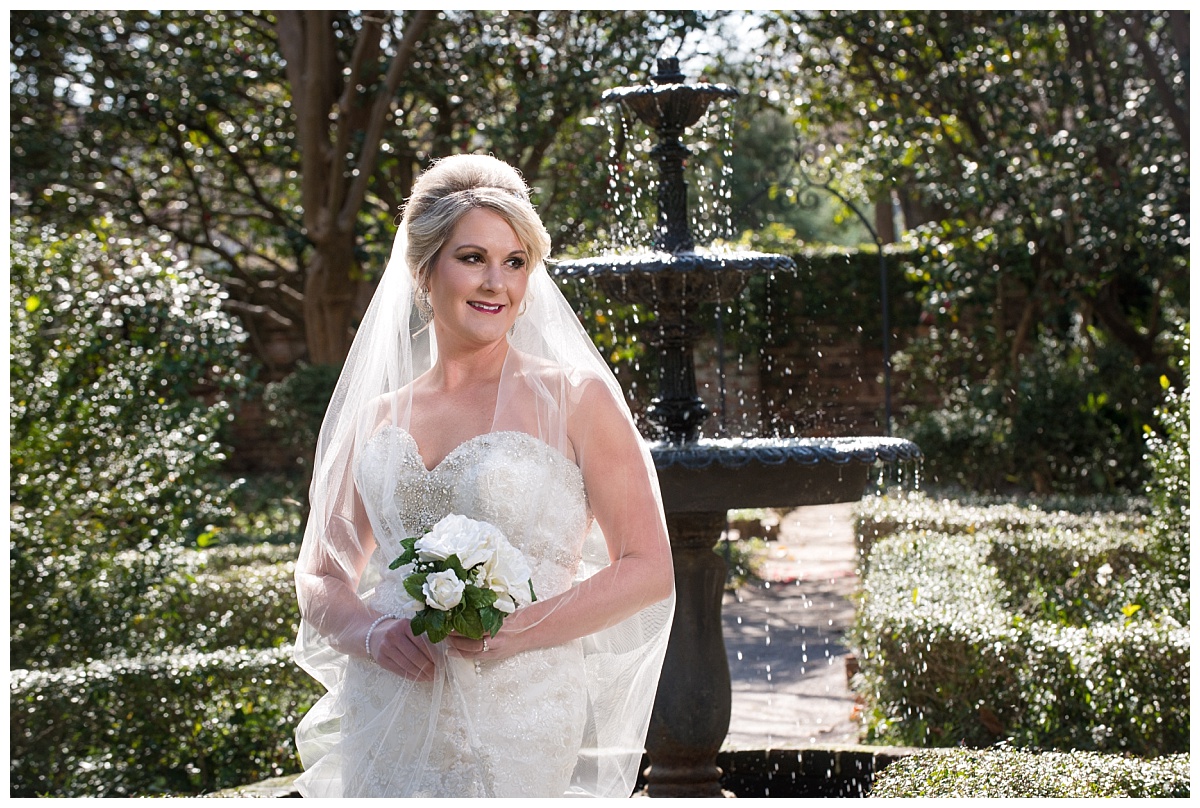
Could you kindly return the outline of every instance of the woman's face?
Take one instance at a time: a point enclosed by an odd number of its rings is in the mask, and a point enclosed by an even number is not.
[[[449,341],[460,341],[465,347],[490,344],[504,338],[518,316],[528,282],[527,254],[510,225],[501,215],[484,208],[474,208],[460,219],[436,257],[429,278],[429,299],[440,344]]]

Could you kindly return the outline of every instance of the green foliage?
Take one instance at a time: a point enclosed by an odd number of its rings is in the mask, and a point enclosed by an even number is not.
[[[717,542],[712,550],[725,560],[727,565],[727,575],[725,590],[736,591],[749,582],[758,580],[761,562],[768,549],[768,543],[759,537],[749,537],[733,541],[724,539]]]
[[[147,796],[157,794],[194,794],[242,784],[295,770],[294,723],[321,694],[321,686],[294,663],[289,645],[262,651],[227,649],[206,654],[182,647],[144,659],[122,657],[54,671],[14,671],[10,690],[11,740],[10,792],[12,796]],[[249,601],[237,605],[249,612]]]
[[[797,169],[796,152],[799,145],[796,128],[789,116],[761,97],[750,93],[734,107],[732,168],[729,179],[729,200],[735,232],[776,227],[789,228],[805,242],[852,246],[871,242],[871,236],[855,214],[843,210],[843,203],[832,194],[807,187]],[[736,84],[745,81],[736,71],[729,78]],[[873,214],[869,204],[858,203],[867,215]],[[796,247],[794,243],[782,252],[789,252]]]
[[[1171,352],[1159,337],[1187,317],[1189,154],[1187,106],[1186,14],[1175,12],[984,11],[792,12],[768,16],[770,64],[802,89],[791,98],[798,131],[833,140],[817,160],[819,166],[864,183],[871,198],[896,197],[921,258],[913,273],[928,333],[894,359],[914,377],[914,435],[948,480],[987,489],[1086,491],[1141,487],[1139,429],[1162,394],[1156,380],[1165,372],[1178,387]]]
[[[1153,798],[1158,797],[1185,798],[1190,796],[1190,754],[1180,754],[1148,760],[1116,755],[1082,751],[1033,753],[1004,747],[987,750],[929,750],[907,756],[889,765],[874,777],[870,797],[893,798]]]
[[[271,16],[265,12],[71,9],[19,11],[13,15],[11,107],[14,203],[39,219],[71,230],[85,226],[99,210],[146,238],[170,233],[180,249],[203,250],[205,265],[247,315],[265,309],[276,313],[273,324],[303,321],[303,281],[299,273],[310,251],[300,196],[301,155],[296,142],[295,100],[290,96]]]
[[[421,70],[413,72],[412,100],[401,123],[405,129],[396,157],[411,159],[413,168],[427,164],[429,158],[462,151],[487,150],[518,166],[535,189],[536,202],[558,247],[594,237],[594,229],[601,221],[608,178],[605,164],[610,136],[601,120],[601,92],[609,87],[644,81],[654,57],[667,42],[681,42],[688,34],[701,29],[712,12],[633,10],[523,11],[444,10],[424,40]]]
[[[749,330],[760,343],[786,340],[800,324],[832,325],[862,334],[873,343],[882,339],[882,299],[880,255],[874,246],[848,248],[839,246],[804,243],[793,229],[774,224],[757,231],[746,231],[737,242],[737,247],[791,256],[796,266],[795,273],[776,273],[774,277],[752,276],[738,303],[745,309],[745,326],[732,330],[731,339]],[[883,260],[889,291],[889,324],[915,322],[919,311],[908,276],[916,253],[903,245],[885,245]]]
[[[129,654],[153,654],[163,647],[188,648],[198,652],[215,652],[225,648],[271,648],[285,643],[295,636],[299,623],[294,574],[294,561],[299,547],[283,545],[265,545],[275,551],[260,553],[258,559],[244,554],[235,565],[220,569],[221,560],[193,552],[183,553],[177,569],[147,594],[146,618],[136,624],[123,652]]]
[[[1018,372],[1002,380],[965,381],[966,367],[982,360],[980,354],[971,359],[972,340],[942,334],[936,328],[928,339],[918,339],[896,358],[896,370],[918,380],[919,389],[941,391],[905,408],[907,419],[901,431],[923,449],[926,477],[935,485],[957,485],[969,490],[999,492],[1021,490],[1040,493],[1107,494],[1137,490],[1145,477],[1141,427],[1152,403],[1145,398],[1146,371],[1131,370],[1137,363],[1124,347],[1110,344],[1090,345],[1076,338],[1058,339],[1040,328],[1033,350],[1023,360]]]
[[[294,371],[282,380],[267,384],[262,401],[269,414],[268,423],[279,435],[283,444],[294,453],[298,465],[304,471],[305,489],[312,473],[313,454],[322,423],[341,371],[341,365],[299,363]]]
[[[65,664],[91,656],[105,656],[123,645],[131,626],[142,614],[142,593],[170,572],[179,550],[225,516],[222,494],[211,475],[223,456],[213,436],[230,414],[230,401],[246,384],[246,369],[238,351],[244,333],[221,309],[223,296],[218,286],[156,245],[84,233],[67,237],[17,220],[12,229],[10,332],[11,355],[10,443],[12,466],[10,567],[12,660],[16,667]]]
[[[231,493],[229,504],[233,513],[227,524],[210,533],[205,541],[200,542],[201,547],[221,545],[253,545],[261,542],[275,545],[299,543],[303,533],[303,480],[292,473],[258,473],[248,478]]]
[[[424,32],[395,98],[380,94],[415,11],[382,12],[371,17],[360,11],[305,12],[302,21],[283,12],[154,10],[25,10],[13,16],[11,113],[16,205],[73,227],[97,208],[148,232],[161,232],[218,258],[228,291],[256,332],[278,332],[280,325],[303,332],[306,322],[305,296],[322,294],[322,284],[306,284],[316,241],[329,234],[312,220],[323,200],[336,218],[350,217],[344,240],[322,253],[321,278],[343,287],[327,290],[337,301],[354,293],[345,286],[375,275],[386,263],[396,215],[416,176],[433,158],[465,151],[492,152],[519,167],[534,187],[540,211],[559,245],[582,240],[602,207],[607,131],[594,118],[603,88],[632,80],[634,71],[643,71],[663,43],[702,27],[710,13],[689,11],[550,11],[444,10]],[[331,81],[301,82],[282,54],[285,42],[304,42],[311,62],[330,65]],[[266,364],[274,360],[263,339],[249,345]],[[336,141],[336,160],[317,154]],[[321,129],[313,138],[300,138],[301,126]],[[302,125],[299,110],[314,113]]]
[[[776,223],[757,231],[746,231],[731,247],[792,256],[796,271],[752,274],[737,297],[720,303],[700,303],[697,319],[700,338],[720,339],[729,353],[765,360],[763,373],[771,376],[774,357],[805,343],[807,326],[836,328],[840,333],[856,335],[869,345],[881,341],[882,317],[879,253],[874,249],[805,244],[791,228]],[[653,327],[655,314],[640,306],[613,302],[591,283],[562,284],[562,290],[620,380],[636,412],[657,393],[656,360],[646,349],[646,335]],[[889,288],[889,317],[892,323],[916,320],[918,308],[906,279],[914,254],[903,246],[887,245],[884,251]],[[799,419],[813,416],[797,404],[793,418],[776,412],[770,423],[745,424],[738,434],[795,434],[810,427]],[[772,401],[764,409],[781,411],[789,402]],[[580,257],[603,251],[580,250]]]
[[[1124,513],[1117,518],[1001,505],[964,508],[934,506],[919,497],[875,505],[858,528],[874,537],[864,576],[862,601],[853,631],[862,667],[858,686],[868,700],[869,740],[923,746],[986,746],[1006,738],[1019,746],[1161,754],[1187,750],[1189,735],[1189,592],[1155,571],[1146,518]]]
[[[16,670],[11,696],[14,795],[105,796],[208,792],[295,770],[296,760],[292,739],[296,720],[320,694],[320,686],[294,664],[290,651],[299,620],[294,581],[295,545],[258,544],[179,552],[173,571],[144,595],[143,613],[125,637],[125,646],[105,660],[44,671]],[[123,554],[113,567],[134,566],[125,576],[137,575],[135,554]]]
[[[1165,574],[1176,578],[1184,590],[1190,587],[1190,415],[1190,365],[1189,360],[1190,328],[1185,327],[1184,335],[1180,340],[1180,372],[1185,386],[1182,391],[1176,390],[1165,376],[1160,380],[1165,390],[1164,402],[1155,412],[1160,430],[1146,426],[1146,459],[1151,472],[1145,491],[1152,502],[1154,518],[1151,528],[1155,557]]]

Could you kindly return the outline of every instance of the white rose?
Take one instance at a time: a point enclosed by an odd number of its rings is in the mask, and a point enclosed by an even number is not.
[[[449,611],[459,604],[462,599],[466,583],[457,578],[453,571],[447,570],[430,574],[423,585],[423,591],[428,605],[433,608],[444,611]]]
[[[421,560],[443,560],[455,554],[465,570],[480,564],[487,564],[492,558],[494,544],[499,540],[504,541],[503,534],[493,525],[452,513],[439,521],[431,531],[417,540],[415,547]]]
[[[490,563],[485,565],[485,585],[499,595],[494,607],[505,613],[510,613],[518,607],[527,605],[531,602],[529,581],[532,573],[525,556],[505,540],[496,547],[496,551]]]

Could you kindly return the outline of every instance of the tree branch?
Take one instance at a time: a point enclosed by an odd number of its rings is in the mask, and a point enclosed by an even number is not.
[[[353,220],[361,206],[375,168],[387,114],[404,74],[409,68],[414,58],[416,45],[437,14],[432,11],[419,11],[405,28],[403,37],[388,69],[384,91],[375,98],[365,136],[363,150],[358,163],[359,171],[338,214],[338,225],[342,230],[352,229]]]
[[[1125,17],[1129,36],[1142,59],[1142,66],[1150,75],[1158,96],[1184,142],[1189,143],[1189,121],[1187,113],[1179,108],[1175,96],[1154,52],[1147,41],[1145,28],[1139,13],[1132,13]]]

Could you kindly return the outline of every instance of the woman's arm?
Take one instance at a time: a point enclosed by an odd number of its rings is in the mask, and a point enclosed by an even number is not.
[[[674,583],[671,552],[654,469],[646,457],[637,431],[603,384],[590,383],[569,423],[570,436],[583,477],[591,509],[604,534],[611,563],[601,571],[558,596],[534,603],[508,617],[498,635],[488,639],[487,658],[505,657],[526,649],[556,645],[603,630],[670,596]],[[471,656],[481,652],[483,643],[452,635],[449,642],[462,654]]]
[[[364,507],[353,480],[351,459],[347,457],[338,492],[329,494],[340,507],[326,516],[314,513],[312,518],[325,518],[321,540],[304,549],[297,564],[296,580],[301,616],[337,650],[351,656],[370,656],[386,669],[413,679],[430,679],[433,672],[433,654],[424,639],[412,637],[408,620],[389,619],[375,624],[380,615],[366,606],[357,594],[358,581],[376,544]],[[368,630],[371,644],[369,651],[366,645]]]

